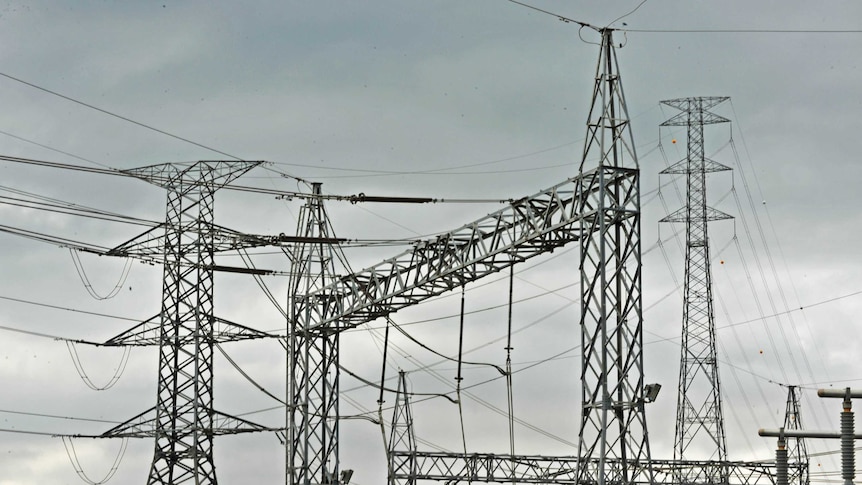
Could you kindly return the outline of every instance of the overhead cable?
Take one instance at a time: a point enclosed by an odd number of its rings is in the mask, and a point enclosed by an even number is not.
[[[75,368],[83,382],[91,389],[97,391],[101,391],[109,389],[115,385],[122,376],[127,366],[131,352],[131,346],[124,346],[123,353],[119,364],[115,369],[114,373],[107,383],[101,386],[94,384],[84,369],[77,351],[74,341],[66,339],[54,338],[64,340]]]
[[[81,261],[77,251],[69,249],[76,271],[82,283],[90,296],[97,300],[104,300],[114,298],[124,286],[130,272],[132,259],[127,257],[122,271],[118,280],[113,289],[103,296],[97,293],[89,279]]]
[[[129,438],[125,436],[122,440],[119,451],[110,468],[103,478],[99,480],[93,480],[84,472],[74,447],[73,437],[61,436],[62,441],[68,457],[76,473],[82,480],[90,485],[100,485],[106,483],[115,475],[124,456],[127,448]]]

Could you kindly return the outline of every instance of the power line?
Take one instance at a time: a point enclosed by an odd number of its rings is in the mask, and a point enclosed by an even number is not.
[[[568,23],[575,23],[583,27],[587,27],[596,28],[587,23],[573,19],[548,11],[525,3],[515,0],[507,0],[510,2],[554,17],[563,22]]]
[[[0,76],[28,86],[60,98],[130,123],[161,134],[199,147],[228,157],[237,160],[244,160],[236,156],[215,148],[188,139],[157,128],[151,125],[136,121],[132,119],[82,101],[24,80],[2,72],[0,72]]]
[[[647,1],[648,0],[642,0],[636,7],[627,13],[620,16],[608,23],[608,26],[629,16],[633,14],[644,5]]]
[[[77,421],[92,422],[114,424],[119,424],[120,421],[109,420],[94,418],[88,418],[69,416],[24,411],[4,409],[0,409],[0,413],[12,414],[47,418],[67,420]]]
[[[858,34],[862,33],[862,29],[626,29],[615,29],[623,32],[638,33],[712,33],[718,34],[735,33],[777,34]]]
[[[6,131],[0,130],[0,134],[43,148],[49,150],[74,158],[94,164],[106,168],[111,168],[109,166],[96,161],[73,154],[29,139],[10,133]]]
[[[143,319],[126,317],[108,314],[89,311],[66,307],[40,302],[18,298],[0,295],[0,299],[37,306],[84,314],[133,322],[138,322],[143,321]]]
[[[415,204],[438,203],[454,203],[458,204],[471,203],[509,203],[513,199],[471,199],[465,198],[461,199],[407,196],[376,196],[363,193],[348,195],[336,195],[314,194],[304,192],[270,189],[261,187],[234,185],[225,185],[224,189],[277,196],[289,199],[295,198],[302,199],[308,199],[313,198],[327,200],[344,201],[354,203],[368,202],[383,203],[411,203]],[[131,172],[113,169],[98,168],[4,155],[0,155],[0,160],[18,163],[108,175],[136,178],[139,176]],[[166,177],[152,176],[147,179],[148,182],[162,182],[168,180]],[[285,174],[281,175],[293,177]]]
[[[338,171],[361,173],[370,174],[366,176],[414,175],[433,174],[449,175],[456,174],[464,174],[460,172],[453,173],[449,171],[495,164],[526,158],[536,155],[553,151],[583,142],[582,140],[577,140],[523,154],[515,155],[503,158],[487,161],[432,169],[412,171],[403,171],[363,169],[344,167],[337,167],[315,164],[304,164],[284,162],[274,162],[279,165],[282,165]]]

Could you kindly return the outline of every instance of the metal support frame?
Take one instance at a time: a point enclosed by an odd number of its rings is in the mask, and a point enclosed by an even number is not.
[[[598,188],[594,198],[583,209],[589,216],[581,219],[580,257],[581,301],[580,329],[583,350],[581,361],[582,404],[577,482],[603,485],[610,483],[623,485],[652,480],[652,470],[646,466],[651,459],[644,408],[643,343],[641,280],[640,199],[637,158],[615,52],[611,29],[601,29],[602,40],[587,128],[586,141],[580,167],[582,174],[588,161],[598,159],[598,170],[593,176]],[[626,184],[611,184],[609,174],[627,169],[632,175]]]
[[[390,449],[394,480],[495,481],[517,483],[560,483],[629,484],[654,482],[644,409],[642,331],[639,169],[610,29],[597,29],[603,35],[587,129],[586,143],[573,194],[564,198],[559,188],[511,204],[530,226],[516,221],[504,224],[503,212],[485,218],[495,225],[483,224],[491,230],[481,231],[479,222],[466,226],[469,237],[453,249],[452,265],[439,267],[438,271],[448,282],[459,269],[469,281],[487,271],[496,271],[514,264],[522,254],[532,256],[574,240],[580,241],[581,313],[579,322],[583,347],[582,368],[582,419],[579,437],[579,458],[480,454],[432,453]],[[397,273],[387,278],[372,278],[372,289],[395,276],[400,281],[416,281]],[[597,159],[598,168],[586,170],[586,162]],[[428,275],[428,288],[441,279]],[[351,307],[374,308],[372,302]],[[535,217],[551,209],[550,217]],[[455,287],[447,284],[441,292]],[[369,295],[354,291],[354,295]]]
[[[637,192],[638,173],[636,169],[607,166],[588,171],[532,196],[514,200],[505,208],[436,238],[418,242],[414,248],[359,272],[334,278],[320,278],[302,290],[300,278],[294,281],[290,294],[305,295],[298,300],[307,313],[292,310],[291,328],[304,329],[296,332],[297,342],[288,345],[289,375],[288,387],[295,394],[289,395],[288,426],[298,439],[286,441],[287,480],[290,485],[306,485],[305,478],[313,467],[321,476],[326,463],[330,463],[329,474],[334,470],[337,428],[325,431],[327,448],[306,448],[305,435],[323,444],[322,431],[335,420],[332,405],[319,405],[316,413],[303,411],[302,390],[328,382],[330,404],[337,398],[337,383],[331,380],[337,369],[337,361],[330,352],[326,365],[321,361],[306,367],[302,354],[314,335],[325,338],[441,294],[577,240],[587,231],[597,230],[595,223],[581,224],[581,220],[595,221],[597,211],[608,191],[629,196]],[[297,279],[312,247],[296,246],[294,272]],[[297,237],[298,242],[317,242],[314,251],[329,251],[337,239]],[[311,198],[305,207],[321,207],[319,199]],[[300,231],[322,227],[300,223]],[[329,375],[329,382],[316,377]]]
[[[854,414],[852,410],[852,399],[862,397],[862,390],[854,390],[848,387],[842,390],[832,389],[818,389],[818,397],[835,398],[842,398],[842,411],[840,415],[840,446],[842,462],[842,477],[844,485],[853,485],[853,481],[856,473],[855,466],[855,461],[854,438],[856,440],[854,420]]]
[[[795,468],[790,471],[797,471],[803,472],[800,474],[789,473],[787,477],[788,484],[793,485],[809,485],[810,480],[809,473],[809,456],[806,443],[804,437],[797,437],[790,440],[786,440],[785,446],[787,454],[787,461],[790,463],[798,462],[807,464],[804,468]],[[800,403],[798,387],[792,385],[788,387],[788,392],[784,422],[784,431],[804,430],[802,422],[800,410]]]
[[[268,337],[269,335],[215,317],[213,313],[215,252],[224,246],[221,237],[225,232],[213,225],[215,192],[261,162],[202,161],[189,164],[164,164],[126,171],[132,175],[167,189],[167,207],[163,238],[160,244],[150,231],[110,251],[109,255],[163,256],[163,285],[161,311],[157,316],[107,341],[104,345],[159,345],[159,364],[156,406],[105,432],[102,437],[155,437],[155,450],[147,484],[217,483],[213,452],[213,436],[222,434],[265,430],[262,426],[215,411],[213,404],[213,345],[219,341]],[[236,241],[229,247],[234,248],[243,243]],[[256,239],[251,245],[262,245]]]
[[[393,413],[390,435],[387,451],[389,476],[388,481],[389,485],[415,485],[417,481],[417,462],[416,457],[417,449],[413,425],[413,420],[406,383],[406,375],[405,371],[400,371],[396,397]]]
[[[581,460],[573,456],[513,455],[505,454],[475,453],[470,454],[400,450],[390,453],[393,464],[395,483],[416,483],[420,481],[435,481],[447,483],[499,483],[581,485],[585,483],[579,480],[577,471]],[[624,463],[615,459],[607,459],[604,466],[617,470],[626,469],[639,479],[629,482],[636,485],[677,484],[677,476],[701,473],[710,477],[719,474],[719,469],[725,469],[731,485],[776,485],[777,466],[773,463],[763,462],[731,462],[656,460]],[[802,472],[796,468],[807,468],[806,464],[790,464],[788,469],[797,474]],[[598,458],[587,465],[592,469],[599,468]]]
[[[808,430],[779,428],[778,430],[770,429],[761,429],[757,431],[760,436],[778,438],[778,449],[776,453],[777,458],[782,454],[787,455],[786,444],[787,438],[797,438],[798,442],[803,438],[828,439],[839,439],[841,455],[841,475],[844,485],[852,485],[855,477],[855,459],[854,440],[862,439],[862,434],[856,434],[854,426],[854,415],[852,411],[852,398],[862,398],[862,390],[854,390],[848,387],[844,389],[818,389],[818,396],[828,398],[842,398],[842,411],[840,415],[840,431],[812,431]],[[805,469],[798,472],[791,472],[780,471],[785,478],[793,476],[797,473],[801,476],[808,477],[808,460],[796,462],[799,466],[804,465]],[[788,460],[780,460],[782,466],[786,465]],[[793,464],[787,465],[792,468]]]
[[[311,197],[301,209],[297,229],[297,236],[310,242],[296,244],[292,257],[292,265],[288,299],[288,349],[287,370],[288,402],[286,413],[288,431],[286,445],[286,483],[291,485],[332,484],[340,483],[338,452],[339,410],[338,406],[339,374],[338,356],[340,327],[337,320],[324,322],[335,295],[325,288],[335,279],[332,245],[326,241],[330,239],[330,226],[321,197]],[[316,182],[313,186],[313,195],[321,196],[321,185]]]
[[[687,128],[687,157],[660,173],[665,174],[686,175],[687,199],[685,206],[664,218],[660,222],[684,222],[686,226],[685,278],[680,368],[674,448],[674,459],[702,458],[721,463],[727,460],[727,450],[717,358],[708,233],[708,222],[732,217],[706,205],[706,173],[731,170],[726,166],[706,158],[704,151],[704,125],[730,121],[711,112],[711,108],[725,101],[729,97],[696,97],[661,101],[661,103],[682,111],[660,126],[681,126]],[[695,475],[679,476],[680,482],[685,483],[705,481],[709,483],[727,483],[727,475],[719,467],[714,469],[719,475],[704,475],[705,471],[691,470]]]

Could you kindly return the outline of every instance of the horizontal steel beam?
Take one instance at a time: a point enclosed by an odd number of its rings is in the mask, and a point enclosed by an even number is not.
[[[534,484],[578,484],[577,473],[579,458],[574,456],[513,455],[505,454],[479,453],[464,454],[459,453],[392,451],[391,456],[394,479],[421,481],[442,481],[450,484],[476,482]],[[722,476],[714,471],[724,468],[729,479],[728,485],[774,485],[777,466],[773,462],[652,460],[648,462],[628,462],[626,468],[631,472],[638,469],[651,469],[655,478],[655,484],[677,484],[680,476],[698,476],[697,472],[706,477]],[[788,467],[792,470],[804,470],[808,463],[791,463]],[[606,460],[606,466],[619,468],[623,463],[618,460]],[[598,466],[598,459],[588,461],[587,466]],[[636,473],[635,476],[649,477],[648,473]],[[415,461],[415,466],[410,466],[410,460]],[[641,484],[648,485],[649,481],[645,480]]]
[[[448,233],[416,243],[413,248],[359,272],[344,276],[310,296],[328,302],[325,313],[315,326],[319,327],[337,321],[341,330],[355,327],[499,271],[538,255],[547,253],[585,236],[582,228],[593,228],[599,225],[591,223],[601,217],[618,219],[637,215],[618,208],[599,214],[600,181],[604,182],[605,190],[627,192],[637,183],[638,169],[615,167],[599,167],[531,196],[511,201],[507,207]]]

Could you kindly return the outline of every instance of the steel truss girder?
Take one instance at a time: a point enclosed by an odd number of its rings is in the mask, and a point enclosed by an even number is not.
[[[636,177],[636,170],[606,167],[588,171],[534,195],[513,201],[505,208],[436,238],[420,241],[411,249],[359,272],[341,277],[317,292],[326,296],[329,303],[317,325],[325,325],[338,321],[338,330],[344,330],[392,313],[539,255],[549,252],[581,238],[584,228],[580,223],[581,219],[594,217],[602,179],[606,187],[630,185]]]
[[[422,481],[440,481],[449,484],[481,482],[531,484],[593,484],[596,482],[579,480],[577,470],[582,460],[573,456],[512,455],[506,454],[474,453],[469,454],[455,453],[414,451],[392,451],[389,456],[392,461],[393,478],[401,483],[416,483]],[[638,485],[679,484],[676,478],[681,475],[695,477],[689,484],[708,485],[775,485],[776,467],[775,463],[654,460],[649,462],[631,461],[624,464],[619,460],[609,459],[603,466],[617,470],[628,469],[634,475],[641,478],[629,483]],[[710,481],[710,477],[718,476],[717,469],[727,470],[728,482]],[[807,471],[807,463],[792,463],[788,466],[792,472],[800,473],[803,469]],[[594,459],[584,464],[583,468],[596,468],[600,466],[599,460]]]

